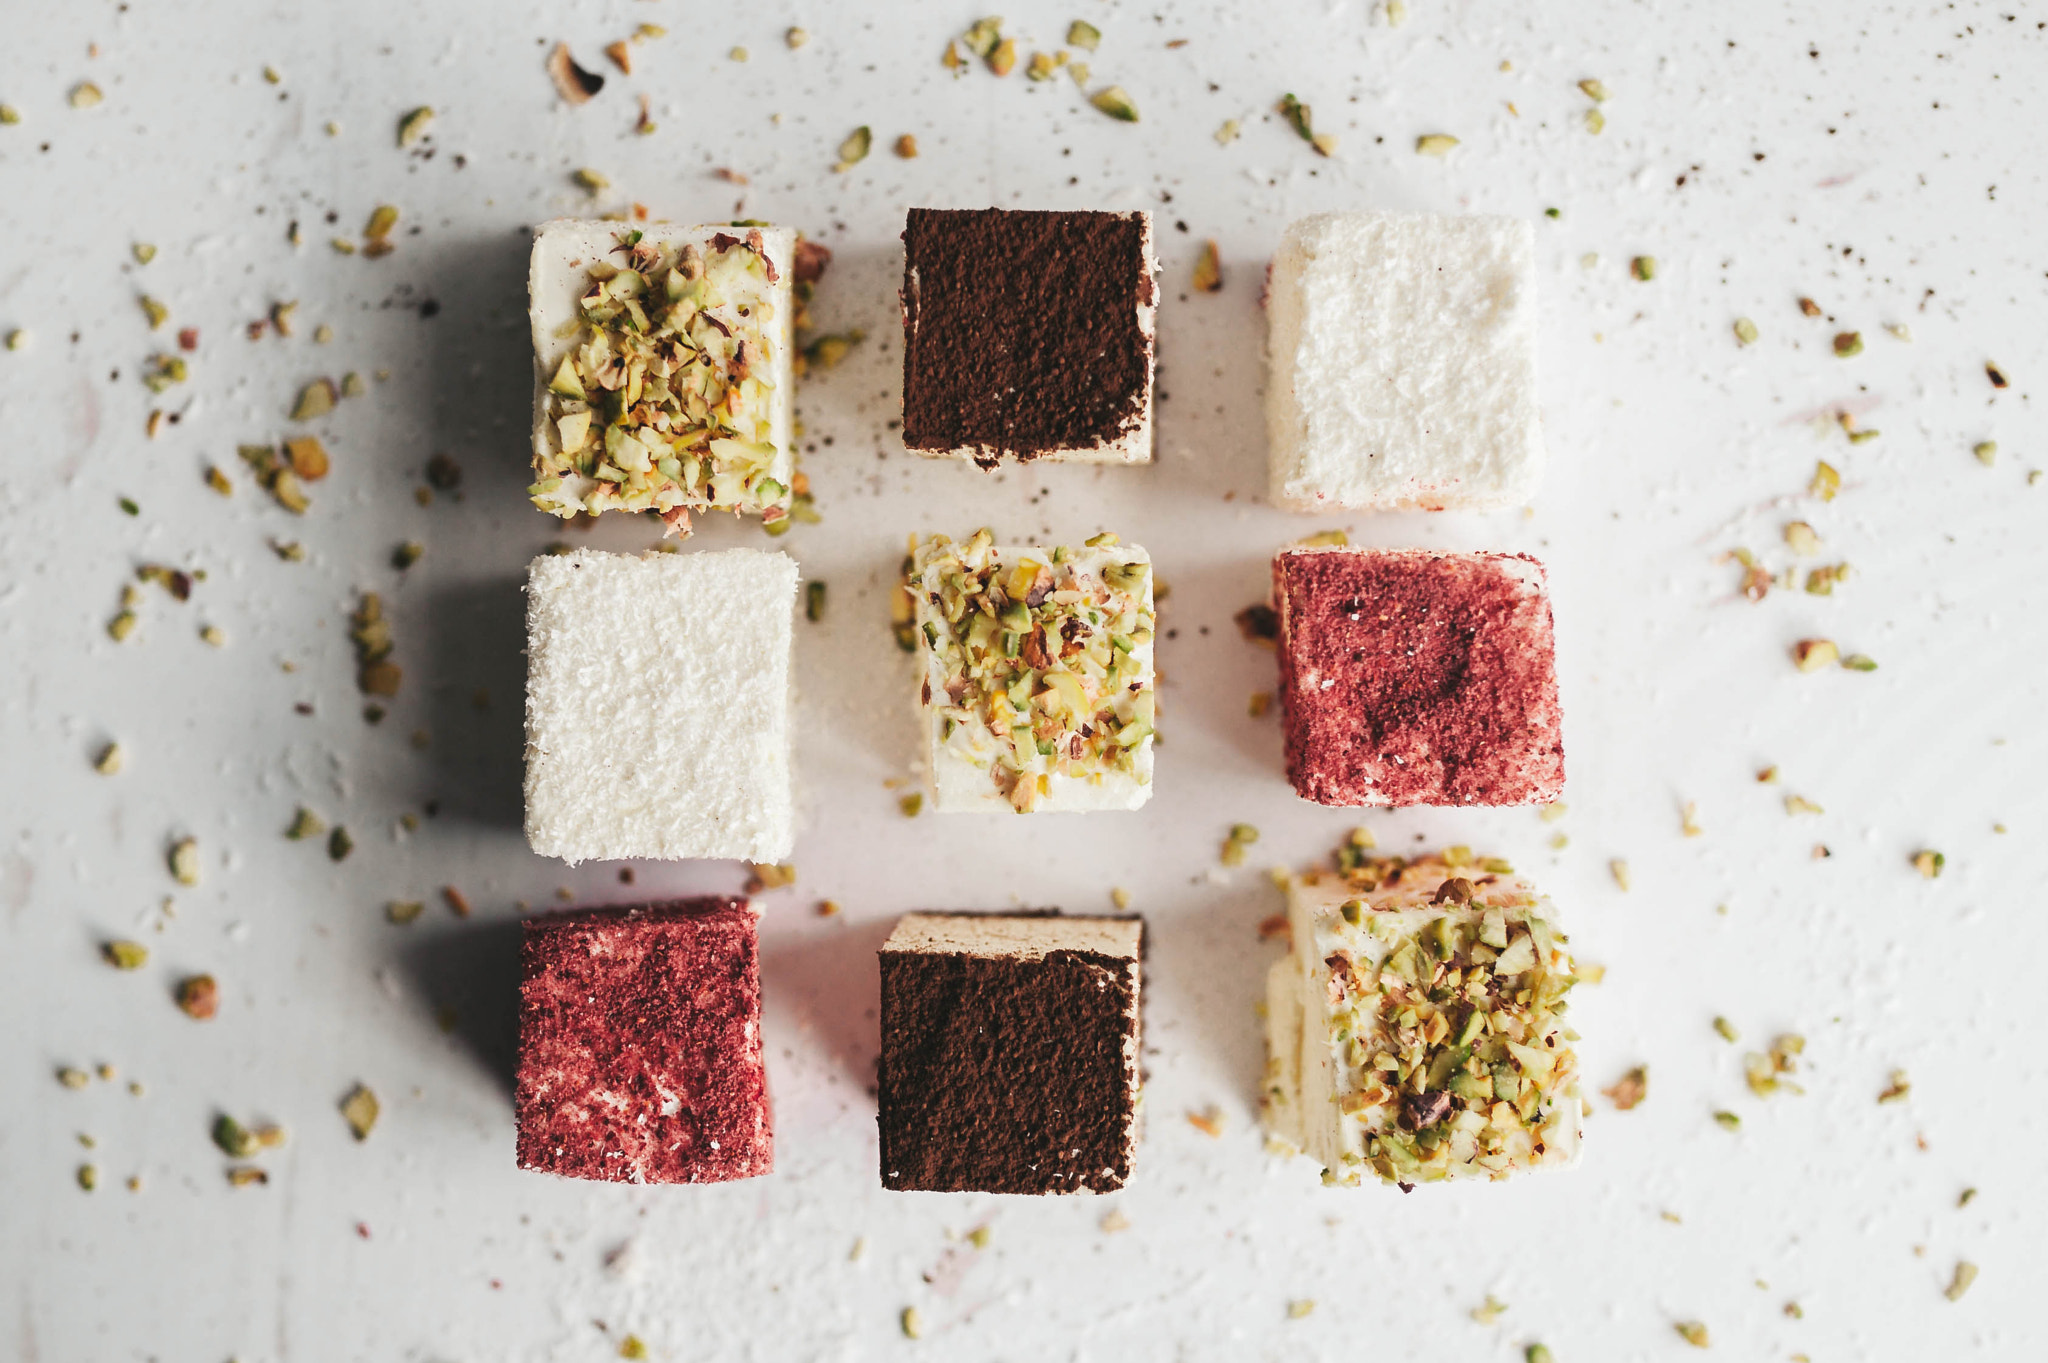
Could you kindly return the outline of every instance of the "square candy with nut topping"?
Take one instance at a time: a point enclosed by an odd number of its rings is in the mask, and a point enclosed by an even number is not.
[[[1143,923],[1135,918],[913,913],[902,918],[880,951],[881,995],[878,1106],[882,1183],[888,1189],[1030,1194],[1107,1192],[1125,1185],[1136,1144]]]
[[[1004,458],[1101,463],[1151,462],[1156,271],[1147,212],[946,210],[910,209],[905,227],[903,440],[921,455],[969,459],[991,469]]]
[[[908,589],[914,604],[914,644],[924,665],[918,698],[926,720],[936,810],[947,812],[1062,812],[1138,808],[1151,796],[1155,707],[1153,590],[1149,556],[1105,533],[1078,548],[997,547],[986,528],[963,543],[932,535],[915,550]]]
[[[1322,805],[1499,806],[1549,802],[1563,789],[1564,763],[1551,615],[1541,565],[1525,555],[1296,546],[1277,554],[1273,563],[1287,770],[1297,794]]]
[[[1356,1185],[1370,1177],[1401,1185],[1463,1179],[1501,1179],[1519,1171],[1575,1162],[1584,1107],[1565,996],[1575,981],[1571,957],[1548,901],[1501,865],[1460,856],[1458,866],[1442,859],[1365,858],[1346,873],[1317,872],[1290,879],[1287,888],[1290,953],[1272,965],[1268,978],[1266,1123],[1276,1136],[1320,1162],[1326,1183]]]
[[[516,1109],[518,1167],[575,1178],[642,1183],[705,1183],[760,1176],[773,1168],[772,1130],[762,1054],[756,908],[744,899],[709,898],[549,914],[524,921]]]
[[[533,417],[534,505],[561,517],[615,510],[657,513],[674,533],[688,534],[692,510],[744,511],[772,525],[788,517],[795,469],[792,430],[792,325],[796,240],[790,229],[772,227],[631,225],[605,221],[559,220],[542,225],[533,238],[529,284],[536,381]]]

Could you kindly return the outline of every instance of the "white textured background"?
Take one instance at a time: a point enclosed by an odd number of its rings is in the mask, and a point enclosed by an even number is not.
[[[23,1359],[599,1359],[635,1331],[658,1358],[1511,1358],[1539,1338],[1564,1362],[1684,1355],[1673,1321],[1701,1319],[1729,1358],[2039,1358],[2044,1092],[2038,984],[2048,931],[2024,857],[2042,836],[2044,522],[2043,321],[2048,8],[2039,3],[1409,3],[1400,27],[1368,4],[1008,7],[1027,54],[1084,14],[1106,35],[1092,65],[1140,104],[1135,128],[1089,110],[1069,83],[947,76],[936,59],[971,9],[767,3],[45,5],[5,0],[0,95],[23,119],[0,130],[0,325],[33,338],[0,358],[0,839],[0,1356]],[[1422,811],[1372,820],[1383,846],[1466,841],[1533,872],[1607,982],[1577,996],[1586,1065],[1597,1084],[1646,1061],[1648,1101],[1591,1119],[1582,1170],[1498,1187],[1335,1193],[1263,1154],[1254,1122],[1266,864],[1317,859],[1355,820],[1295,802],[1281,777],[1277,723],[1245,715],[1273,666],[1231,627],[1277,545],[1321,526],[1264,507],[1258,271],[1289,217],[1346,205],[1539,214],[1545,411],[1554,467],[1532,515],[1353,518],[1362,542],[1530,549],[1551,567],[1567,718],[1570,813]],[[505,1080],[518,906],[738,886],[733,865],[564,868],[529,854],[518,833],[520,567],[560,532],[524,503],[526,226],[586,206],[567,176],[581,165],[668,217],[772,217],[835,248],[818,320],[869,331],[854,359],[800,394],[822,523],[781,542],[832,589],[826,623],[800,626],[801,884],[770,898],[763,947],[780,1168],[770,1179],[703,1190],[594,1187],[516,1173]],[[1026,903],[1099,910],[1123,884],[1151,923],[1146,1140],[1129,1190],[1091,1202],[883,1194],[874,1175],[872,949],[899,910]],[[1170,586],[1159,797],[1139,816],[906,821],[887,782],[910,774],[909,678],[885,631],[885,589],[906,533],[990,523],[1005,537],[1119,531],[1151,548]],[[896,238],[906,204],[1151,208],[1165,262],[1159,463],[1135,472],[1049,467],[995,476],[907,459],[897,444]],[[278,436],[305,379],[386,368],[392,376],[318,425],[336,465],[298,521],[250,485],[233,447]],[[1787,566],[1781,523],[1803,515],[1855,574],[1834,596],[1737,597],[1736,545]],[[361,588],[386,593],[407,683],[382,727],[361,721],[344,615]],[[670,29],[580,110],[557,101],[541,60],[564,37],[588,65],[641,21]],[[265,1188],[229,1189],[207,1129],[217,1107],[291,1128]],[[141,366],[182,325],[202,330],[176,426],[147,442]],[[1808,1036],[1805,1096],[1750,1097],[1741,1055],[1786,1028]],[[144,560],[207,570],[189,605],[150,587],[125,645],[103,633],[125,577]],[[1811,634],[1875,656],[1879,672],[1796,674],[1786,647]],[[396,254],[374,261],[328,249],[385,201],[403,210]],[[353,830],[346,863],[280,834],[301,802]],[[460,885],[478,913],[389,926],[381,905]],[[222,979],[219,1020],[191,1023],[167,995],[194,968]],[[1341,143],[1322,161],[1269,111],[1290,90]],[[357,1079],[384,1096],[384,1121],[357,1146],[334,1107]],[[415,505],[422,465],[437,450],[462,462],[463,495]],[[248,342],[241,328],[279,298],[300,301],[297,339]],[[1265,831],[1243,871],[1216,868],[1217,841],[1239,819]],[[204,850],[204,884],[176,887],[163,849],[188,832]],[[1187,296],[1201,238],[1222,243],[1225,291]],[[435,106],[430,158],[395,148],[398,115]],[[98,942],[118,933],[154,948],[137,975],[101,965]],[[830,175],[838,141],[859,122],[876,133],[868,162]],[[1584,131],[1585,77],[1611,88],[1604,135]],[[102,1061],[122,1078],[69,1092],[53,1071]],[[1831,505],[1802,496],[1818,457],[1845,477]],[[1829,414],[1845,407],[1882,438],[1851,448]],[[1941,1295],[1959,1257],[1984,1268],[1966,1299]],[[589,542],[630,548],[652,533],[608,523]],[[1494,1328],[1467,1319],[1489,1290],[1511,1307]],[[115,778],[89,766],[108,737],[129,754]],[[1875,1103],[1895,1065],[1914,1079],[1905,1103]],[[1430,132],[1463,139],[1446,161],[1411,151]],[[1949,856],[1938,882],[1907,865],[1922,845]],[[139,292],[170,305],[170,329],[148,333]],[[388,555],[411,537],[427,557],[401,579]],[[213,461],[239,485],[225,502],[200,481]],[[1828,337],[1854,328],[1867,350],[1838,361]],[[279,562],[268,537],[302,539],[306,562]],[[1220,1140],[1184,1119],[1218,1104]],[[639,91],[661,128],[633,134]],[[725,523],[703,545],[759,542]]]

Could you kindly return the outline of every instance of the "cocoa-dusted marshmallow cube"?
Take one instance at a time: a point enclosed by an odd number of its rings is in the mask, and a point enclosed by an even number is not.
[[[1558,797],[1565,778],[1552,623],[1542,565],[1524,554],[1302,547],[1282,551],[1273,561],[1288,777],[1299,795],[1318,804],[1354,806],[1497,806],[1545,803]]]
[[[641,1183],[706,1183],[761,1176],[772,1169],[772,1130],[762,1054],[756,908],[745,899],[706,898],[550,914],[524,922],[516,1108],[518,1166],[572,1178]]]

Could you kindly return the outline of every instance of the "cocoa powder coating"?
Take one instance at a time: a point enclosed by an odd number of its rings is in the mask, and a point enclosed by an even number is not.
[[[1106,443],[1142,417],[1148,401],[1152,340],[1140,323],[1139,307],[1153,300],[1154,285],[1146,265],[1145,222],[1139,215],[1090,212],[910,209],[904,235],[906,263],[902,299],[905,327],[903,438],[909,448],[931,451],[974,449],[977,462],[992,468],[1005,454],[1026,460],[1052,451],[1087,449]]]
[[[1055,951],[1035,960],[935,952],[883,951],[881,955],[881,1047],[878,1115],[883,1185],[892,1189],[1037,1194],[1114,1190],[1128,1179],[1135,1134],[1135,1087],[1125,1048],[1137,1031],[1138,962],[1093,952]]]

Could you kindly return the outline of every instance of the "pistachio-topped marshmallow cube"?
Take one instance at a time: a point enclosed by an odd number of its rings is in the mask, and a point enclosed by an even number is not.
[[[775,227],[630,225],[606,221],[560,220],[544,224],[534,235],[529,282],[536,383],[533,421],[534,505],[561,517],[615,510],[658,513],[674,534],[688,534],[693,509],[755,514],[771,525],[788,517],[794,468],[791,408],[794,233]]]
[[[1338,869],[1291,877],[1287,885],[1290,950],[1268,974],[1266,1121],[1273,1133],[1320,1162],[1326,1183],[1357,1185],[1368,1176],[1399,1185],[1460,1179],[1502,1179],[1517,1171],[1574,1163],[1578,1155],[1583,1107],[1573,1033],[1565,1023],[1567,992],[1575,982],[1572,960],[1550,903],[1499,861],[1475,862],[1463,848],[1409,862],[1345,848]]]
[[[914,643],[924,664],[919,699],[927,724],[935,807],[941,811],[1058,812],[1138,808],[1150,797],[1155,709],[1153,594],[1149,555],[1107,533],[1078,548],[999,547],[985,528],[963,543],[935,535],[915,547],[908,586],[914,612]]]

